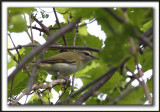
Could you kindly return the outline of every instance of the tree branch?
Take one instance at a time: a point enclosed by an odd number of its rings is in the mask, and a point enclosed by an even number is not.
[[[73,29],[75,26],[79,21],[79,19],[75,22],[73,22],[65,26],[60,30],[56,32],[56,33],[52,35],[47,39],[46,43],[45,43],[41,46],[38,47],[31,51],[31,53],[17,65],[16,69],[8,76],[8,80],[9,82],[14,75],[15,77],[15,75],[19,70],[23,68],[26,63],[33,58],[36,54],[40,52],[44,49],[48,47],[54,42],[63,34]]]
[[[103,75],[103,79],[100,80],[93,85],[91,89],[90,89],[86,92],[80,97],[76,100],[74,104],[81,104],[85,101],[91,96],[99,89],[111,78],[117,69],[117,67],[111,67],[109,71],[108,69],[108,72]]]
[[[84,87],[80,89],[80,90],[75,93],[71,95],[67,98],[57,104],[66,104],[64,103],[68,101],[79,94],[89,87],[94,84],[95,84],[96,86],[97,82],[101,82],[101,80],[103,80],[106,76],[107,78],[107,75],[110,76],[109,73],[114,71],[116,71],[114,70],[118,68],[111,67],[106,74],[105,74],[101,76],[95,80],[91,82]],[[108,77],[108,78],[109,78],[110,77]],[[93,87],[94,87],[94,86],[93,85]]]
[[[144,34],[144,36],[149,38],[153,33],[153,26],[151,26]]]
[[[112,15],[118,22],[122,23],[126,22],[122,19],[115,13],[110,9],[108,8],[104,8],[110,15],[111,13],[111,17]]]
[[[32,86],[32,90],[37,90],[41,88],[42,89],[50,89],[55,86],[58,85],[62,84],[66,84],[66,80],[62,79],[58,79],[54,80],[48,84],[35,84]],[[24,90],[20,96],[13,102],[11,103],[13,104],[17,104],[20,99],[25,95],[26,95],[26,90]]]
[[[123,98],[128,94],[134,90],[140,87],[138,85],[137,87],[133,87],[128,89],[120,95],[115,99],[113,100],[113,104],[116,104]]]
[[[135,29],[132,30],[134,34],[135,33],[146,45],[148,45],[152,50],[153,48],[152,44],[148,38],[146,38],[146,36],[144,34],[142,35]]]
[[[101,52],[101,50],[99,49],[86,46],[85,47],[77,46],[63,46],[55,45],[51,45],[47,48],[50,50],[61,49],[74,49],[85,50],[89,50],[97,52]],[[33,44],[29,44],[27,45],[19,45],[16,47],[12,48],[8,48],[8,50],[20,49],[24,47],[39,47],[42,45]]]
[[[54,13],[56,18],[56,22],[58,25],[61,30],[61,25],[58,18],[55,8],[53,8]],[[64,34],[62,34],[62,35],[64,42],[65,46],[67,46],[67,43],[66,38]]]

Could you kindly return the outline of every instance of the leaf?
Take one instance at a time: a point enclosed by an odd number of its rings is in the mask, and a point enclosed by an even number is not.
[[[113,37],[115,36],[109,37],[108,36],[105,42],[105,47],[103,49],[101,54],[100,55],[101,58],[108,64],[110,64],[116,66],[120,64],[129,54],[128,53],[129,49],[129,45],[128,38],[124,36],[120,36],[119,34],[119,37]]]
[[[29,15],[30,12],[35,10],[35,8],[23,8],[17,7],[19,8],[15,7],[17,8],[8,8],[8,12],[10,12],[14,14],[18,14],[17,13],[21,14],[28,13]]]
[[[15,75],[13,79],[12,96],[13,96],[17,95],[25,89],[26,89],[28,80],[29,78],[28,74],[23,70],[21,70],[18,72],[19,73]],[[10,97],[11,83],[12,82],[11,79],[8,83],[8,97]]]
[[[146,100],[144,96],[144,91],[142,87],[140,85],[140,87],[132,91],[126,95],[123,99],[118,102],[118,104],[124,104],[122,105],[131,104],[144,104],[144,103]]]
[[[143,24],[149,20],[145,19],[148,15],[150,17],[154,16],[150,13],[152,13],[152,8],[128,8],[127,10],[129,21],[130,23],[136,26],[141,27],[142,27]]]
[[[149,21],[143,25],[143,27],[139,29],[142,30],[144,32],[146,32],[152,25],[152,20]]]
[[[153,67],[153,58],[152,54],[153,56],[152,50],[147,50],[147,51],[142,54],[143,55],[139,54],[138,53],[138,58],[140,63],[142,66],[144,72],[148,70],[148,69],[152,69]]]
[[[118,87],[122,80],[123,81],[124,80],[122,75],[119,75],[119,72],[115,72],[114,75],[110,78],[111,79],[107,81],[99,91],[100,92],[105,93],[113,97],[117,96],[119,93],[118,91],[114,91],[115,88]]]
[[[8,27],[8,31],[13,32],[22,32],[27,30],[26,20],[23,18],[22,18],[21,14],[17,14],[17,15],[12,16],[10,20],[10,26]]]
[[[153,78],[151,78],[151,79],[147,81],[147,85],[149,89],[149,92],[152,93],[153,93]]]

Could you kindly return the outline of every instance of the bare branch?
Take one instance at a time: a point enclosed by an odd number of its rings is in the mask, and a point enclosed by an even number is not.
[[[85,50],[89,50],[97,52],[101,52],[101,50],[99,49],[86,46],[85,47],[77,46],[73,47],[75,46],[63,46],[55,45],[51,45],[47,48],[50,50],[61,49],[72,49]],[[33,44],[29,44],[27,45],[19,45],[16,47],[12,48],[8,48],[8,50],[20,49],[24,47],[39,47],[42,45]]]
[[[78,27],[76,27],[76,31],[74,36],[73,45],[74,47],[75,45],[75,44],[78,32]],[[75,50],[74,51],[75,53]]]
[[[31,15],[30,13],[29,18],[30,26],[31,38],[33,44],[35,44],[33,37],[32,26],[31,24],[33,23],[31,22],[32,21],[31,16]]]
[[[53,8],[54,13],[56,18],[56,22],[58,25],[61,30],[61,25],[58,18],[55,8]],[[62,34],[63,39],[64,41],[64,43],[67,47],[67,43],[66,38],[64,34]]]

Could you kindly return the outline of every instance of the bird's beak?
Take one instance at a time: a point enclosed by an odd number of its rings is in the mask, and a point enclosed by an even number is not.
[[[92,58],[95,59],[101,59],[93,55]]]

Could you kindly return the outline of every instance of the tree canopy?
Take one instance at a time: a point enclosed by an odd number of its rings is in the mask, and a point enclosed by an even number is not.
[[[111,105],[144,104],[147,100],[152,105],[153,85],[152,83],[153,79],[152,73],[149,78],[145,79],[146,76],[148,76],[146,72],[153,69],[153,25],[153,8],[53,8],[53,12],[47,12],[43,10],[37,12],[37,8],[8,8],[8,39],[12,39],[11,33],[17,33],[26,32],[26,34],[30,40],[30,44],[15,46],[12,48],[8,47],[8,69],[16,67],[17,72],[13,71],[8,77],[8,104],[15,104],[20,105],[19,100],[27,94],[26,91],[30,86],[30,90],[27,96],[31,96],[29,100],[26,104],[38,105],[47,104],[82,104],[89,105],[93,104],[100,105]],[[75,74],[75,80],[81,80],[83,85],[81,86],[75,86],[72,90],[72,81],[71,86],[67,86],[65,79],[55,79],[53,76],[51,82],[46,81],[48,74],[44,71],[35,67],[33,70],[28,68],[26,64],[34,61],[35,62],[40,59],[39,57],[47,58],[61,52],[80,50],[82,49],[91,51],[96,56],[100,58],[100,60],[96,60],[86,66]],[[106,38],[103,46],[103,40],[91,34],[87,31],[87,25],[96,21],[101,26],[101,30],[105,32]],[[34,40],[33,31],[39,31],[40,36],[44,38],[48,44],[45,46]],[[48,21],[51,26],[44,25],[43,20],[48,18],[52,14],[56,19],[56,23],[53,25],[54,21]],[[64,22],[60,22],[57,14],[61,14],[65,20]],[[30,15],[29,26],[25,15]],[[40,26],[32,26],[35,21]],[[133,84],[136,80],[138,84],[135,87]],[[56,103],[51,102],[54,99],[58,99]],[[59,96],[56,96],[53,90],[57,92]],[[37,14],[41,16],[41,18],[37,18]],[[11,53],[14,49],[17,53]],[[86,24],[85,20],[90,20]],[[39,52],[41,51],[48,51],[46,52]],[[14,45],[14,40],[12,42]],[[76,84],[79,85],[80,82]],[[56,38],[56,41],[53,39]]]

